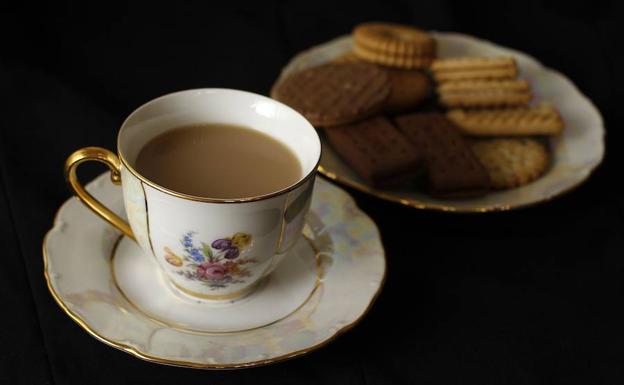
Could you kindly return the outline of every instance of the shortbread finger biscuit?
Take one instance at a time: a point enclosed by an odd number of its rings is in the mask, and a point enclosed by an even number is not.
[[[421,152],[387,119],[381,116],[377,116],[372,118],[348,125],[331,127],[324,130],[327,139],[337,152],[358,174],[376,187],[392,187],[418,175],[422,170],[423,157]]]
[[[482,139],[472,141],[471,146],[474,153],[488,173],[493,187],[497,189],[504,189],[517,187],[529,183],[542,175],[548,167],[549,161],[549,155],[544,145],[537,140],[529,138],[503,138],[499,139]]]
[[[502,68],[515,67],[516,65],[515,59],[511,57],[504,57],[465,57],[451,58],[437,59],[432,63],[431,68],[432,71],[463,71],[487,69],[497,69]]]
[[[460,134],[456,127],[440,113],[415,113],[398,117],[394,120],[399,128],[417,148],[422,149],[425,157],[430,192],[436,196],[450,198],[476,196],[484,194],[489,189],[489,178],[487,172],[474,155],[469,145]]]
[[[439,94],[439,100],[442,105],[448,108],[505,107],[519,107],[528,105],[531,99],[531,94],[527,91],[518,92],[505,90],[493,90],[491,91],[483,91],[471,93],[467,92],[445,92]]]
[[[496,91],[501,90],[508,91],[521,92],[530,90],[529,83],[523,79],[516,79],[512,80],[469,80],[448,82],[438,85],[437,89],[439,93],[479,92]]]
[[[384,111],[391,113],[395,113],[407,110],[416,106],[428,97],[431,93],[431,83],[429,79],[423,72],[416,70],[408,70],[389,68],[384,68],[390,81],[391,87],[391,92],[384,106]]]
[[[508,57],[495,57],[491,58],[481,57],[465,57],[463,58],[456,58],[438,59],[433,62],[430,69],[435,80],[440,83],[451,81],[489,79],[513,79],[518,75],[518,71],[515,59]]]
[[[564,127],[563,121],[556,109],[550,106],[542,105],[535,107],[510,109],[476,110],[453,109],[447,112],[447,116],[465,135],[480,136],[519,136],[542,135],[555,135],[561,133]]]
[[[432,71],[432,75],[435,80],[440,83],[453,81],[474,80],[495,80],[512,79],[518,77],[518,70],[514,67],[510,67],[506,68],[481,69],[460,71]]]
[[[274,86],[271,92],[272,97],[290,106],[302,114],[315,126],[330,126],[350,123],[368,117],[381,110],[382,106],[390,92],[390,85],[386,73],[373,64],[360,62],[350,63],[329,63],[301,71],[289,76]]]

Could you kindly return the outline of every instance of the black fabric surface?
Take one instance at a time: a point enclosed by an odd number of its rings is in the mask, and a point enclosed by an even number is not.
[[[0,293],[4,313],[0,318],[0,383],[7,384],[264,384],[624,384],[624,197],[621,185],[622,57],[618,32],[622,32],[622,6],[614,1],[583,1],[578,3],[528,0],[509,3],[371,1],[349,4],[332,1],[296,2],[290,1],[214,4],[209,2],[128,4],[121,7],[58,3],[45,5],[18,3],[0,5],[0,270]],[[321,350],[293,360],[261,368],[235,371],[205,371],[168,367],[145,362],[103,344],[88,335],[58,307],[45,286],[40,245],[59,205],[70,196],[62,175],[63,161],[74,150],[90,144],[114,149],[117,129],[126,115],[149,99],[177,90],[202,87],[238,88],[265,94],[287,60],[300,50],[349,32],[354,24],[370,19],[412,23],[428,29],[451,30],[472,34],[528,53],[569,76],[603,113],[608,132],[606,161],[587,184],[553,202],[514,212],[483,215],[455,215],[417,211],[351,191],[360,207],[378,223],[388,258],[387,284],[374,307],[361,324]],[[85,166],[81,173],[84,181],[102,172],[103,168]]]

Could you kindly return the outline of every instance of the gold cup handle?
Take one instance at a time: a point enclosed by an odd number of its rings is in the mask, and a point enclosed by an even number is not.
[[[106,164],[109,168],[111,172],[111,181],[117,185],[121,185],[121,173],[120,175],[121,164],[119,158],[113,153],[106,149],[98,147],[86,147],[72,153],[67,159],[64,166],[66,180],[73,191],[82,202],[94,212],[119,230],[125,235],[134,240],[136,240],[129,224],[105,206],[91,195],[82,185],[78,180],[76,172],[78,165],[87,161],[97,161]]]

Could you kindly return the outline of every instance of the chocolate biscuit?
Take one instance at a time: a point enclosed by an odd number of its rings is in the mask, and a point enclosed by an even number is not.
[[[422,169],[422,155],[412,143],[387,119],[381,116],[377,116],[372,118],[352,124],[328,128],[324,130],[328,140],[342,158],[363,178],[369,181],[373,186],[382,188],[395,186],[418,175]]]
[[[384,106],[384,111],[390,113],[399,113],[413,108],[423,102],[429,95],[431,91],[431,83],[428,77],[423,72],[416,70],[408,70],[389,68],[384,68],[389,78],[391,86],[391,92]]]
[[[271,96],[295,109],[307,118],[313,125],[322,127],[346,124],[368,117],[379,111],[390,93],[390,86],[387,74],[373,64],[361,62],[342,62],[340,63],[328,63],[292,74],[274,86]]]
[[[399,128],[417,148],[422,150],[425,160],[425,164],[428,177],[430,193],[436,196],[446,198],[453,198],[477,196],[484,194],[489,189],[490,181],[487,172],[475,156],[469,145],[463,138],[456,127],[441,114],[433,112],[434,113],[417,113],[396,117],[395,122]]]

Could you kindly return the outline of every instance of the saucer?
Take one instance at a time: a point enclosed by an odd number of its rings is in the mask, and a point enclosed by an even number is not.
[[[480,198],[443,200],[436,199],[414,188],[378,189],[356,174],[341,158],[321,134],[322,155],[318,171],[332,180],[376,197],[419,209],[453,212],[468,212],[477,213],[509,210],[534,205],[551,200],[579,186],[587,179],[603,160],[605,149],[605,130],[601,114],[589,99],[563,74],[542,64],[536,59],[525,53],[505,47],[471,36],[457,33],[431,31],[437,43],[439,57],[478,56],[511,56],[516,59],[519,69],[519,78],[525,79],[530,83],[533,96],[533,104],[540,103],[552,104],[558,109],[565,123],[565,130],[560,136],[549,139],[552,157],[551,165],[545,174],[529,184],[513,189],[491,192]],[[350,35],[337,38],[297,54],[283,69],[276,83],[290,74],[331,61],[337,57],[351,51],[352,39]]]
[[[161,271],[154,258],[145,254],[135,242],[122,236],[114,245],[112,255],[112,279],[126,300],[154,321],[186,331],[195,332],[232,332],[243,331],[261,327],[285,318],[306,302],[316,289],[320,279],[320,266],[317,266],[313,241],[303,238],[299,241],[271,274],[259,284],[251,294],[236,300],[220,301],[208,300],[188,295],[172,284]]]
[[[264,279],[252,293],[240,300],[215,302],[191,297],[177,289],[160,273],[154,260],[141,252],[138,246],[93,214],[75,198],[68,199],[58,211],[53,228],[46,235],[43,245],[45,275],[50,292],[63,310],[87,332],[104,343],[151,362],[180,366],[211,369],[249,367],[272,363],[307,353],[319,348],[356,324],[366,313],[379,293],[385,277],[385,257],[377,227],[356,205],[347,193],[321,178],[317,178],[310,211],[302,237],[270,276]],[[123,212],[121,189],[111,183],[107,172],[86,186],[88,190],[114,211]]]

